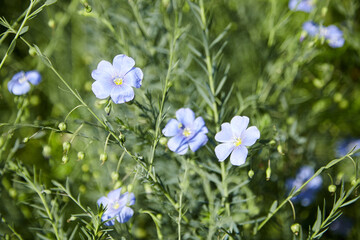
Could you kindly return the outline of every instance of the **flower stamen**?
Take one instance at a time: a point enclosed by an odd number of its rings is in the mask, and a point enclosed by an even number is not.
[[[120,206],[118,202],[115,202],[112,207],[114,208],[112,209],[118,209]]]
[[[123,79],[118,77],[117,76],[114,80],[114,83],[117,85],[122,85],[123,81]]]
[[[189,137],[191,134],[191,130],[189,128],[185,128],[183,132],[183,134],[185,137]]]
[[[240,145],[241,145],[242,141],[240,137],[238,138],[236,138],[234,144],[236,147]]]

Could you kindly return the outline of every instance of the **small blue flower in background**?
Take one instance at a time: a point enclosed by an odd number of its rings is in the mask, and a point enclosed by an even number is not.
[[[353,221],[349,218],[345,216],[342,216],[338,218],[338,219],[331,223],[329,230],[334,233],[334,234],[339,235],[346,237],[350,233],[353,226]]]
[[[113,60],[113,64],[107,61],[103,60],[98,64],[97,69],[92,71],[92,78],[96,80],[92,85],[92,90],[98,99],[104,99],[110,96],[114,103],[118,104],[130,101],[134,98],[134,91],[132,87],[138,88],[142,85],[143,73],[140,68],[134,68],[135,62],[132,58],[122,54],[115,56]]]
[[[234,116],[230,123],[223,123],[221,126],[221,131],[215,135],[215,140],[222,143],[215,148],[215,153],[220,162],[224,161],[231,153],[230,160],[232,164],[237,166],[241,165],[245,163],[248,152],[247,147],[253,145],[260,137],[260,133],[256,126],[247,127],[249,123],[249,118],[245,116],[244,117],[238,116]]]
[[[108,192],[110,193],[106,197],[101,197],[97,202],[98,206],[103,205],[106,209],[102,216],[101,220],[104,221],[114,218],[103,225],[109,226],[113,226],[115,223],[115,219],[120,223],[124,223],[128,221],[132,217],[134,212],[129,206],[135,204],[135,197],[133,193],[126,192],[123,194],[121,194],[121,188]]]
[[[294,202],[300,202],[301,205],[305,207],[310,205],[316,197],[316,193],[320,190],[322,183],[322,178],[321,176],[317,176],[305,186],[299,194],[291,199]],[[308,180],[314,175],[314,171],[313,167],[309,166],[304,166],[302,167],[301,167],[297,174],[295,179],[288,179],[286,182],[286,188],[289,193],[294,186],[296,191],[299,188]]]
[[[209,132],[202,117],[195,118],[195,113],[191,109],[187,108],[180,108],[176,113],[176,119],[169,120],[162,132],[166,137],[172,137],[168,142],[168,146],[170,150],[179,154],[184,155],[188,150],[188,146],[194,152],[207,143],[208,138],[205,134]]]
[[[15,95],[21,95],[25,94],[30,91],[31,86],[29,82],[34,85],[38,85],[41,81],[41,76],[39,72],[35,71],[31,71],[25,72],[21,71],[21,72],[16,73],[8,83],[8,88],[9,92]]]
[[[288,5],[291,10],[299,11],[310,12],[311,12],[314,7],[314,0],[290,0]]]
[[[323,26],[319,26],[319,25],[311,21],[308,21],[304,23],[302,27],[303,29],[309,36],[322,38],[327,41],[328,45],[333,48],[338,48],[343,46],[345,42],[344,38],[343,37],[343,33],[339,28],[334,25],[330,25],[327,27]],[[302,41],[303,40],[305,36],[301,35],[300,41]]]
[[[354,151],[358,150],[360,147],[360,139],[345,139],[347,140],[343,140],[338,143],[337,152],[338,153],[336,153],[338,157],[342,157],[344,156],[351,150],[355,147]],[[359,156],[360,154],[360,153],[357,153],[354,155]]]

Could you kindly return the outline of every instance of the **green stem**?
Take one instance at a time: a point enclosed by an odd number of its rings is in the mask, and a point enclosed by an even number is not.
[[[24,19],[21,24],[14,38],[11,43],[2,60],[0,64],[0,69],[1,69],[6,60],[10,53],[9,54],[11,47],[12,49],[12,45],[16,43],[17,38],[19,37],[20,33],[24,27],[25,24],[28,19],[28,17],[30,13],[33,6],[34,2],[35,1],[31,0],[25,16]]]
[[[177,39],[178,38],[177,34],[178,18],[176,10],[175,12],[175,22],[174,26],[175,28],[173,32],[172,40],[170,44],[169,53],[169,63],[166,76],[165,78],[165,82],[163,87],[162,96],[159,108],[159,112],[158,116],[156,120],[154,141],[152,146],[149,160],[150,164],[149,169],[149,174],[152,170],[155,153],[155,150],[159,141],[160,129],[160,125],[162,121],[163,110],[166,97],[168,90],[169,92],[170,84],[169,86],[170,76],[173,69],[173,65],[175,50],[174,52]]]
[[[40,189],[39,190],[35,183],[35,178],[33,183],[28,176],[28,174],[22,172],[23,177],[37,194],[39,197],[44,207],[48,217],[50,221],[54,231],[54,235],[55,235],[57,240],[61,240],[60,239],[57,227],[56,226],[56,222],[53,217],[50,210],[48,205]]]

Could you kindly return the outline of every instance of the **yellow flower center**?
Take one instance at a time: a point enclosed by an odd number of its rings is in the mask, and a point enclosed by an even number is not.
[[[112,208],[113,206],[113,209],[118,209],[120,206],[118,202],[114,203],[116,204],[113,204]]]
[[[21,84],[27,81],[27,79],[25,75],[23,76],[19,79],[19,83]]]
[[[234,144],[236,147],[240,145],[241,145],[242,142],[241,138],[236,138]]]
[[[186,138],[187,137],[191,135],[191,130],[189,128],[185,128],[183,132],[183,134]]]
[[[114,83],[117,85],[121,85],[123,83],[123,79],[122,78],[118,78],[118,77],[114,79]]]

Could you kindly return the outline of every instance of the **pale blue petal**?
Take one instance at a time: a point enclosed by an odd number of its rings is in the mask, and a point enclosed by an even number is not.
[[[121,191],[122,188],[118,188],[118,189],[110,191],[107,196],[108,198],[114,201],[115,200],[116,200],[120,199]]]
[[[135,64],[135,61],[131,58],[123,54],[122,54],[114,57],[113,61],[113,65],[120,77],[123,77],[126,73],[132,69]]]
[[[233,117],[230,124],[231,124],[232,132],[233,134],[236,138],[241,137],[242,132],[246,129],[249,123],[249,118],[245,116],[244,117],[238,116],[234,116],[236,117]]]
[[[166,137],[171,137],[177,135],[181,130],[181,128],[179,128],[179,124],[181,124],[175,119],[171,119],[166,125],[162,132]]]
[[[102,198],[101,196],[101,198],[97,200],[97,205],[100,206],[101,204],[105,207],[107,207],[109,204],[109,199],[108,198],[103,196]]]
[[[15,81],[18,82],[19,80],[20,79],[25,76],[25,73],[22,71],[19,72],[15,74],[14,75],[11,80],[11,81]]]
[[[116,86],[113,82],[99,81],[95,81],[92,85],[92,90],[96,97],[100,99],[104,99],[108,97],[110,94],[112,89]]]
[[[111,76],[111,78],[114,78],[118,76],[118,74],[116,70],[113,65],[110,62],[103,60],[102,61],[101,60],[97,66],[97,70],[101,72],[104,72]]]
[[[324,36],[325,38],[329,39],[334,38],[338,38],[343,36],[343,32],[336,26],[334,25],[330,25],[324,29],[326,29]]]
[[[230,154],[234,149],[235,147],[233,143],[224,143],[215,147],[215,153],[220,162],[224,161]]]
[[[172,151],[177,153],[181,155],[185,154],[187,152],[188,146],[185,140],[185,137],[181,134],[179,134],[169,139],[168,144],[169,149]]]
[[[196,118],[191,127],[191,131],[197,134],[202,133],[206,134],[208,131],[208,129],[206,128],[204,119],[201,117],[197,117],[199,118]]]
[[[104,214],[103,214],[101,218],[101,219],[103,222],[114,217],[115,217],[115,216]],[[106,226],[113,226],[115,223],[115,219],[113,219],[109,221],[103,224]]]
[[[194,152],[198,150],[198,149],[206,144],[208,140],[208,137],[204,134],[200,133],[202,134],[198,134],[190,140],[188,144],[189,144],[190,149]]]
[[[215,140],[219,142],[233,142],[234,140],[234,136],[232,131],[231,124],[229,123],[223,123],[221,126],[221,131],[216,134],[215,136]]]
[[[230,162],[234,165],[239,166],[244,164],[246,160],[246,158],[248,154],[248,152],[247,148],[241,145],[237,147],[236,147],[232,153],[230,157]]]
[[[124,223],[130,220],[131,217],[133,216],[134,212],[130,207],[124,207],[118,215],[116,219],[121,223]]]
[[[290,0],[289,3],[289,8],[292,10],[308,12],[309,14],[313,8],[313,1],[315,0]]]
[[[340,37],[341,38],[329,39],[328,42],[329,46],[333,48],[338,48],[343,46],[345,42],[344,38]]]
[[[308,21],[304,23],[302,27],[304,31],[305,30],[308,34],[308,35],[312,36],[316,36],[319,32],[319,26],[313,22],[312,21]]]
[[[26,78],[27,78],[29,82],[30,80],[30,83],[34,85],[38,85],[41,81],[41,76],[39,72],[37,71],[29,71],[25,73]]]
[[[250,127],[244,131],[241,137],[242,141],[242,144],[246,146],[250,146],[254,144],[260,137],[260,131],[254,126],[252,126]]]
[[[27,81],[22,83],[17,82],[13,82],[13,84],[8,84],[9,91],[15,95],[22,95],[28,93],[31,88],[30,84]]]
[[[176,116],[179,122],[183,124],[184,127],[188,127],[192,126],[193,123],[195,119],[195,115],[193,111],[191,109],[187,108],[182,108],[178,110],[177,109]]]
[[[125,192],[125,193],[121,195],[118,202],[121,208],[122,207],[129,205],[129,206],[135,204],[135,197],[133,193],[131,193]]]
[[[134,97],[134,91],[130,86],[126,84],[122,84],[113,88],[111,92],[111,97],[114,102],[114,103],[118,104],[131,101]]]
[[[111,74],[107,73],[107,72],[96,69],[97,70],[93,70],[91,74],[92,78],[98,81],[111,82],[113,82],[114,78]]]
[[[142,70],[139,68],[132,68],[129,72],[128,71],[124,77],[124,83],[125,83],[131,86],[136,88],[140,88],[142,84],[143,74]]]
[[[135,204],[135,202],[136,199],[134,193],[130,193],[130,195],[128,197],[128,201],[127,205],[130,205],[128,206],[133,205]]]

